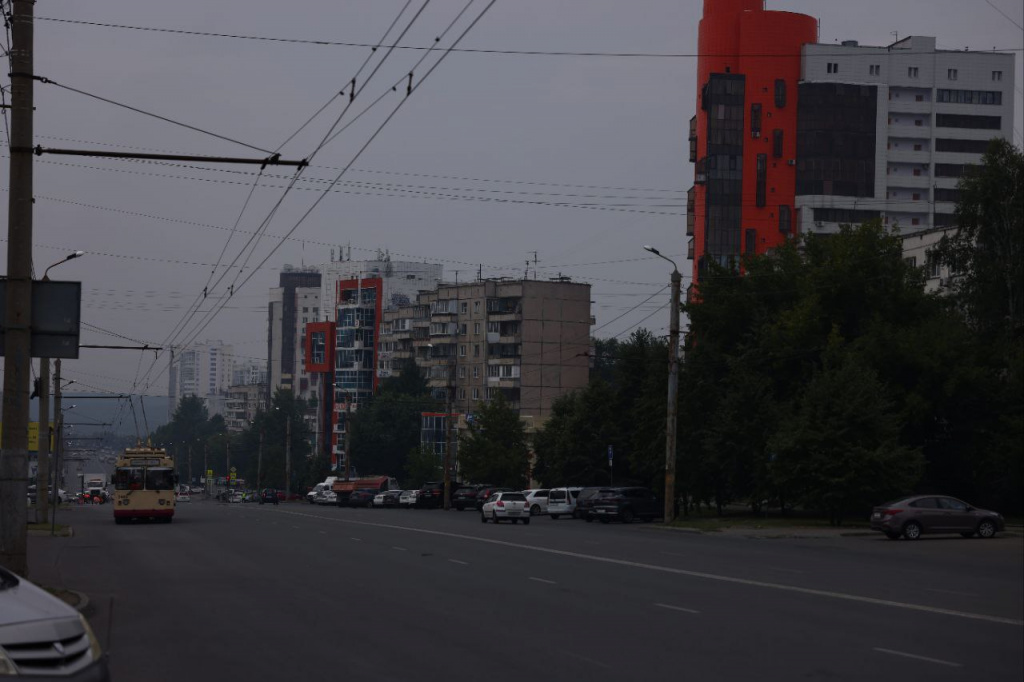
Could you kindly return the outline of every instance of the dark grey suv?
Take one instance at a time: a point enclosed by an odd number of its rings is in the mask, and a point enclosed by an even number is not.
[[[1005,521],[1002,515],[996,512],[976,508],[956,498],[934,495],[919,495],[900,499],[874,508],[871,515],[871,528],[882,532],[888,537],[895,540],[902,536],[909,540],[917,540],[922,534],[945,533],[959,533],[966,538],[976,534],[982,538],[991,538],[998,532],[1005,530]]]

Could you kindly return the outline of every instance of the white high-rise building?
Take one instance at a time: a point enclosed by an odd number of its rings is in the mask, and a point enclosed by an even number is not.
[[[1015,71],[1013,54],[937,49],[935,37],[912,36],[883,47],[860,46],[855,40],[837,44],[805,44],[802,49],[796,158],[790,163],[797,166],[796,205],[800,231],[824,233],[836,232],[840,224],[857,224],[876,217],[905,234],[953,225],[958,182],[967,169],[979,164],[992,138],[1013,139]]]
[[[210,415],[223,414],[226,395],[233,378],[233,347],[222,342],[208,340],[207,342],[173,349],[170,371],[169,390],[170,403],[169,408],[172,415],[181,398],[187,396],[196,396],[203,399]]]
[[[317,378],[309,376],[305,371],[303,360],[304,348],[305,324],[320,319],[320,294],[321,274],[317,268],[295,268],[285,265],[280,275],[280,286],[270,290],[268,337],[268,404],[277,389],[291,390],[298,398],[308,399],[318,393]]]
[[[320,320],[337,320],[337,282],[364,279],[382,279],[383,289],[382,309],[388,309],[414,300],[419,292],[434,289],[443,278],[443,265],[423,262],[393,261],[387,251],[378,251],[376,260],[334,260],[318,267],[322,275],[320,290],[321,312]]]

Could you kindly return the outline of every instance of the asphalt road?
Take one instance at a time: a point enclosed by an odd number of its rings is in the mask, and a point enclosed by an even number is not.
[[[351,510],[304,505],[231,505],[199,501],[180,506],[174,524],[115,526],[109,505],[74,508],[62,516],[77,531],[72,539],[30,538],[30,577],[45,584],[79,590],[91,598],[87,613],[110,654],[116,680],[291,680],[329,676],[344,680],[637,680],[644,679],[775,680],[1024,680],[1024,540],[1018,536],[965,540],[959,536],[895,542],[878,537],[763,539],[669,531],[652,524],[606,525],[536,517],[530,525],[482,525],[477,513],[406,510]]]

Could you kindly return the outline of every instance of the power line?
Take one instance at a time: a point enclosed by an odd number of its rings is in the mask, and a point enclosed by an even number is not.
[[[1001,9],[990,0],[985,0],[986,3],[996,11],[1020,30],[1024,31],[1024,27],[1019,23],[1008,15]]]
[[[289,38],[210,32],[86,21],[37,16],[35,20],[108,28],[216,38],[325,46],[352,47],[374,47],[368,43]],[[701,53],[669,53],[630,51],[617,52],[609,51],[574,51],[526,50],[470,48],[454,48],[451,52],[468,53],[513,55],[639,58],[688,58],[730,56],[735,54]],[[891,49],[888,53],[901,56],[933,54],[939,50],[917,50]],[[743,56],[761,58],[800,57],[801,53],[791,54],[765,53],[761,54],[747,54]],[[433,46],[404,46],[396,44],[386,47],[403,50],[430,51]],[[994,48],[990,50],[971,50],[978,53],[1024,51],[1024,48]],[[850,52],[840,52],[836,56],[847,56]],[[817,52],[817,56],[833,56]],[[886,49],[884,45],[877,49]]]
[[[268,154],[273,155],[271,151],[225,136],[157,114],[143,110],[138,108],[56,82],[48,78],[33,76],[35,80],[45,84],[51,84],[63,89],[147,116],[184,128]]]

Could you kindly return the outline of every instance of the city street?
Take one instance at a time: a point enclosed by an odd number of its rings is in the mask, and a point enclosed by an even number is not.
[[[538,517],[529,526],[481,524],[476,512],[325,509],[304,504],[268,506],[198,502],[180,505],[173,524],[114,526],[109,505],[72,508],[61,517],[76,528],[74,538],[30,537],[31,578],[44,585],[80,590],[92,600],[86,612],[110,654],[112,672],[118,680],[299,679],[327,674],[353,680],[531,679],[626,680],[663,676],[726,680],[1020,680],[1024,674],[1024,540],[1015,534],[994,539],[928,538],[913,543],[870,537],[755,539],[723,534],[696,534],[660,529],[656,524],[604,525]]]

